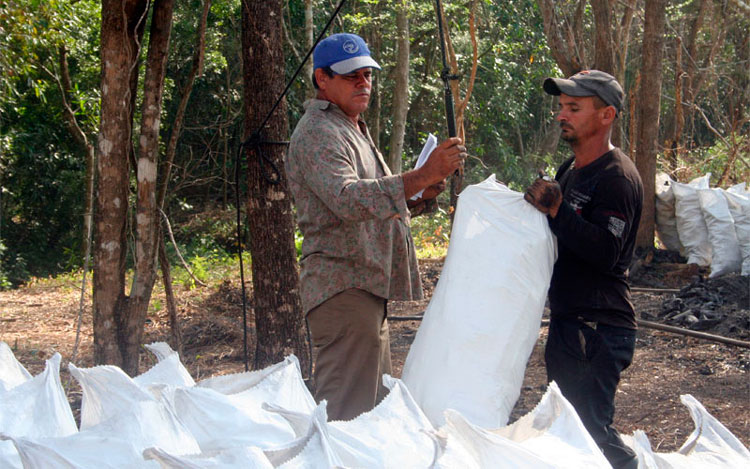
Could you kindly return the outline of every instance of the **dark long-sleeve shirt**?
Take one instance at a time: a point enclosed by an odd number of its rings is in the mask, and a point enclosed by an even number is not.
[[[633,162],[616,147],[581,169],[573,167],[574,158],[567,160],[559,169],[556,177],[562,188],[564,199],[555,218],[549,218],[549,224],[558,241],[558,259],[555,265],[549,293],[551,313],[553,317],[572,317],[632,329],[636,328],[635,312],[631,302],[628,281],[628,268],[631,262],[642,209],[643,195],[642,182]]]

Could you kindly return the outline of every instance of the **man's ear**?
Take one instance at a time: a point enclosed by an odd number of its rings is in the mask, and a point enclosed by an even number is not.
[[[609,124],[613,122],[615,120],[617,113],[616,108],[615,110],[614,106],[609,105],[611,106],[606,106],[601,110],[603,111],[602,115],[602,119],[604,124]]]
[[[319,89],[324,90],[325,90],[327,82],[327,80],[331,78],[326,74],[322,68],[318,68],[313,71],[315,72],[314,73],[315,79],[318,85]]]

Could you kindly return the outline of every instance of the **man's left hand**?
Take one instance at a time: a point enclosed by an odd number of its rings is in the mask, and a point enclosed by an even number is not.
[[[557,181],[538,178],[534,182],[526,191],[524,195],[524,199],[531,204],[541,212],[555,218],[563,199],[561,188]]]

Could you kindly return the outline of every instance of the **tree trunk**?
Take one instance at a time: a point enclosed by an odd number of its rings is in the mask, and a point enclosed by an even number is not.
[[[255,367],[260,368],[280,361],[293,352],[300,360],[303,370],[308,370],[310,359],[299,296],[299,282],[297,269],[292,206],[283,165],[284,146],[265,144],[248,150],[248,195],[247,210],[250,223],[250,248],[252,259],[253,300],[257,337]],[[242,34],[245,128],[246,136],[256,130],[284,86],[284,60],[282,48],[282,0],[242,0]],[[284,100],[261,133],[263,141],[286,141],[288,134],[286,102]],[[260,149],[278,169],[279,183],[275,185],[265,178],[258,154]]]
[[[142,19],[147,12],[148,0],[102,0],[101,47],[102,80],[101,85],[101,119],[98,138],[97,155],[98,185],[95,199],[93,303],[94,359],[97,364],[122,364],[122,355],[119,345],[119,317],[126,301],[124,292],[126,245],[126,222],[128,207],[128,195],[132,121],[132,85],[138,74],[136,65],[139,47],[145,23]]]
[[[638,140],[636,150],[636,165],[642,180],[644,189],[644,197],[642,214],[636,242],[639,247],[653,247],[655,212],[655,180],[657,141],[659,125],[660,103],[662,75],[662,49],[666,18],[666,0],[646,0],[645,9],[645,19],[643,45],[642,49],[643,53],[641,80],[638,103],[638,120],[637,124]]]
[[[393,174],[402,173],[402,157],[407,116],[409,105],[409,34],[408,11],[409,6],[407,0],[399,0],[397,7],[397,58],[394,72],[395,76],[395,84],[393,94],[393,105],[392,120],[393,124],[390,141],[388,164]]]
[[[555,60],[565,77],[571,76],[582,69],[582,60],[571,41],[566,41],[564,29],[566,25],[557,15],[555,9],[555,2],[552,0],[536,0],[542,14],[545,34],[548,46]]]
[[[138,373],[138,360],[145,317],[156,276],[157,241],[159,234],[159,219],[156,202],[157,161],[162,95],[172,17],[173,0],[155,0],[152,18],[143,97],[142,117],[136,176],[137,182],[134,272],[130,296],[125,295],[124,277],[126,252],[125,233],[128,204],[129,170],[128,160],[132,157],[132,109],[138,68],[137,63],[143,28],[148,10],[148,2],[114,2],[104,0],[102,11],[102,111],[99,140],[99,168],[100,180],[97,202],[94,297],[95,362],[116,364],[132,376]]]

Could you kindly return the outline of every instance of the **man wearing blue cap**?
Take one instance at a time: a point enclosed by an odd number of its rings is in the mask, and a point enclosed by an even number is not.
[[[459,138],[451,138],[439,145],[420,169],[393,175],[375,146],[361,115],[369,105],[373,69],[380,70],[363,39],[356,34],[333,34],[318,44],[313,53],[315,97],[305,103],[305,113],[294,130],[285,162],[290,188],[295,199],[298,223],[304,237],[301,264],[301,297],[313,344],[317,351],[314,374],[317,400],[327,399],[329,420],[347,420],[371,409],[387,392],[381,382],[382,374],[392,373],[386,309],[387,300],[420,300],[423,294],[410,227],[410,215],[407,201],[424,188],[422,201],[434,198],[445,188],[445,178],[461,166],[466,153]]]
[[[545,355],[548,379],[556,381],[564,395],[576,409],[584,425],[615,469],[635,469],[639,465],[634,451],[623,443],[618,432],[613,428],[614,400],[621,373],[632,361],[635,346],[636,320],[628,283],[628,268],[631,262],[642,209],[643,191],[640,177],[632,161],[610,142],[611,129],[622,106],[624,94],[620,84],[609,74],[595,70],[585,70],[565,79],[547,78],[543,86],[546,93],[558,96],[560,108],[557,117],[562,131],[561,137],[571,145],[574,155],[559,167],[554,181],[538,178],[527,191],[525,199],[548,216],[549,224],[558,241],[558,253],[549,290],[551,317]]]

